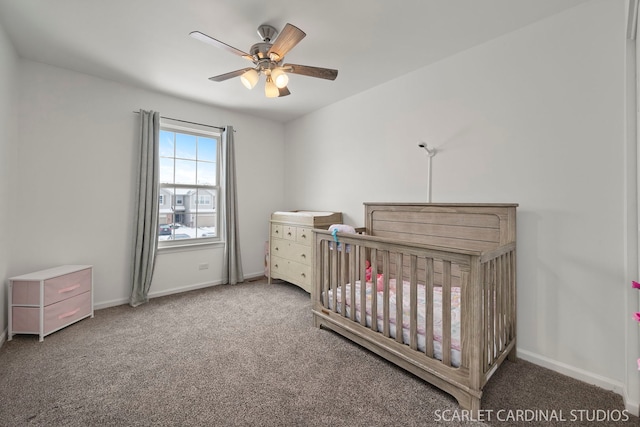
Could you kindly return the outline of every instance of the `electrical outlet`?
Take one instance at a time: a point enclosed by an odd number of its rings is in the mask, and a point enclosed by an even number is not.
[[[209,264],[207,263],[202,263],[200,264],[199,265],[199,270],[205,270],[209,268]]]

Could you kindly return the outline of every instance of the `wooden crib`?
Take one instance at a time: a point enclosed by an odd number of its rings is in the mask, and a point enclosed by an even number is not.
[[[515,360],[516,342],[516,204],[451,204],[365,203],[366,218],[364,234],[338,233],[314,229],[313,314],[315,325],[333,330],[454,396],[462,408],[475,412],[479,410],[483,387],[505,358]],[[369,285],[365,285],[368,272],[372,279]],[[441,348],[440,355],[433,349],[437,346]],[[361,312],[363,307],[371,314]],[[454,341],[459,349],[451,347]],[[425,295],[426,302],[418,296]]]

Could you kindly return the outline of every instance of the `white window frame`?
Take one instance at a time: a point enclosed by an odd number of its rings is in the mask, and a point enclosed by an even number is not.
[[[187,124],[162,117],[160,125],[160,130],[171,132],[202,136],[216,139],[216,169],[215,174],[216,184],[211,186],[205,185],[188,185],[178,184],[164,185],[159,182],[160,188],[201,188],[213,190],[216,195],[215,200],[214,207],[216,215],[216,237],[199,237],[186,239],[166,240],[158,240],[158,250],[174,248],[191,247],[191,248],[204,245],[218,244],[222,243],[223,239],[221,227],[222,222],[220,206],[220,201],[222,193],[222,189],[220,185],[221,172],[222,144],[222,130],[194,124]],[[186,206],[183,199],[179,206]]]

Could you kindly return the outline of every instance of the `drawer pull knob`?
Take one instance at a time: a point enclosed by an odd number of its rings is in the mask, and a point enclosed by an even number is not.
[[[72,311],[58,316],[58,319],[61,319],[75,315],[80,309],[81,308],[78,308]]]
[[[80,286],[80,284],[77,284],[58,290],[59,295],[60,294],[73,291],[74,290],[79,288]]]
[[[303,258],[306,258],[306,254],[301,254],[302,259]]]
[[[306,274],[305,273],[301,273],[302,278],[303,277],[306,277]]]
[[[290,232],[288,232],[287,235],[290,236],[293,234]]]
[[[301,235],[302,238],[306,238],[306,235],[304,234]]]

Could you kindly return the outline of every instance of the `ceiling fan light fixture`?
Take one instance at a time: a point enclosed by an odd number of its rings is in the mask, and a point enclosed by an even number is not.
[[[198,31],[192,31],[190,36],[253,62],[253,68],[244,68],[218,75],[208,78],[215,82],[222,82],[232,78],[239,77],[246,88],[251,89],[258,83],[260,74],[266,74],[265,97],[281,97],[291,95],[288,87],[289,73],[330,80],[335,80],[339,70],[294,64],[281,64],[288,52],[298,44],[306,35],[303,31],[288,22],[280,33],[273,27],[265,24],[257,29],[262,42],[251,45],[250,53],[245,52]]]
[[[283,88],[287,86],[289,80],[288,76],[284,71],[282,68],[277,68],[272,71],[271,72],[271,76],[277,88]]]
[[[240,79],[244,86],[248,89],[252,89],[257,83],[259,79],[259,75],[257,71],[254,69],[252,69],[248,71],[241,75]]]
[[[269,98],[279,97],[280,94],[278,88],[273,81],[271,77],[272,76],[267,76],[265,87],[265,96]]]

